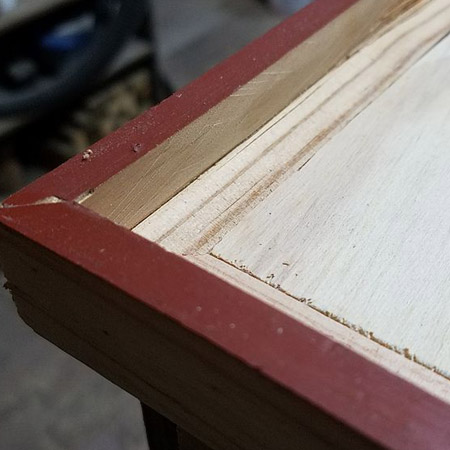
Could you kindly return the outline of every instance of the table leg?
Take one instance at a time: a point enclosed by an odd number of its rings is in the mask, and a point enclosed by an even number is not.
[[[177,427],[176,425],[146,405],[141,403],[142,410],[148,443],[150,450],[178,450],[179,448],[178,444]]]

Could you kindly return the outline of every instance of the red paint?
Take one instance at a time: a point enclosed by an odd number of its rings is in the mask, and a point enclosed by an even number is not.
[[[335,342],[175,255],[79,206],[69,203],[0,208],[0,226],[20,234],[112,284],[153,309],[168,316],[304,399],[309,401],[363,434],[390,448],[411,450],[446,449],[450,448],[450,406],[442,402]],[[318,0],[161,104],[142,115],[105,139],[92,146],[93,155],[86,161],[79,155],[8,199],[5,205],[28,205],[51,195],[70,201],[87,190],[97,186],[206,112],[359,0]],[[134,151],[136,144],[141,144],[139,153]]]
[[[181,258],[78,205],[64,203],[0,209],[0,223],[99,277],[216,345],[261,373],[370,438],[389,448],[411,450],[448,449],[450,444],[450,406],[344,347]]]
[[[87,160],[83,160],[81,155],[76,156],[47,175],[28,186],[6,200],[3,204],[12,205],[21,205],[30,204],[52,195],[65,200],[73,200],[86,191],[99,185],[205,113],[301,43],[334,19],[359,0],[317,0],[304,9],[247,46],[241,51],[232,56],[157,106],[151,109],[109,136],[92,145],[93,155]],[[141,144],[139,152],[133,151],[136,144]]]

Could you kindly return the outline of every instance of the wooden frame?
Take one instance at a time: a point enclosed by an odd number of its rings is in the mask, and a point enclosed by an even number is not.
[[[165,101],[46,176],[6,200],[0,209],[0,243],[2,264],[21,317],[38,332],[136,396],[215,449],[367,448],[444,449],[450,444],[450,405],[441,399],[391,371],[334,336],[309,319],[306,311],[301,320],[261,301],[250,279],[240,288],[220,276],[220,270],[168,252],[129,230],[254,132],[354,50],[372,32],[417,2],[409,0],[319,0]],[[232,113],[238,125],[230,134],[230,124],[208,125]],[[257,86],[254,95],[246,99],[245,90],[252,83]],[[435,381],[444,391],[447,381]],[[184,163],[186,170],[172,171]],[[308,74],[299,81],[298,72]],[[342,37],[342,29],[352,31]]]

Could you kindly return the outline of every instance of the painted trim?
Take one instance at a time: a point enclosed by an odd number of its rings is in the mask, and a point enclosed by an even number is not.
[[[9,198],[0,209],[0,227],[30,240],[62,257],[81,269],[91,273],[195,333],[275,382],[373,440],[389,448],[414,450],[448,449],[450,440],[450,406],[325,336],[289,317],[189,262],[78,205],[72,203],[80,194],[99,185],[209,110],[357,2],[359,0],[318,0],[159,105],[92,146],[93,154],[86,163],[79,155]],[[143,144],[143,151],[138,153],[132,151],[136,135]],[[59,198],[62,202],[38,203],[48,197]],[[204,98],[205,86],[212,95]],[[200,315],[197,306],[203,307]]]
[[[358,354],[180,257],[74,203],[62,202],[0,209],[0,225],[46,248],[75,265],[107,282],[213,344],[260,373],[372,440],[388,448],[410,450],[447,449],[450,441],[450,406]]]

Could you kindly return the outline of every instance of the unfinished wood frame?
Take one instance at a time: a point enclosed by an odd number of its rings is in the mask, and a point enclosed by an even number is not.
[[[364,40],[418,1],[370,0],[319,0],[183,90],[37,182],[9,198],[0,210],[1,260],[20,314],[35,330],[149,404],[214,449],[376,448],[433,449],[448,448],[450,414],[448,381],[309,308],[305,303],[286,303],[281,292],[222,262],[206,257],[185,257],[171,253],[130,231],[211,166],[252,135],[357,48]],[[400,68],[387,59],[380,89],[391,82],[445,34],[445,18],[434,16],[430,36],[421,28]],[[344,114],[349,121],[377,92],[373,92]],[[369,80],[365,71],[361,79],[375,84],[380,68],[375,68]],[[360,51],[361,68],[374,56]],[[359,100],[365,86],[349,94]],[[327,86],[326,76],[317,86]]]

